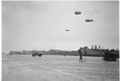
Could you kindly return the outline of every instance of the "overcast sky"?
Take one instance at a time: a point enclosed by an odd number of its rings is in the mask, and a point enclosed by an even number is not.
[[[106,1],[108,2],[100,1],[84,1],[86,2],[80,1],[56,1],[58,2],[52,1],[16,1],[18,2],[13,1],[9,2],[10,1],[3,1],[2,4],[2,47],[3,51],[16,50],[47,50],[51,49],[72,50],[77,50],[79,47],[84,46],[98,45],[100,45],[104,48],[115,48],[115,49],[119,47],[119,12],[119,6],[117,1]],[[79,15],[75,15],[74,12],[75,10],[83,12]],[[85,18],[86,20],[88,18],[95,20],[92,22],[85,22]],[[65,31],[65,29],[69,29],[71,31]]]

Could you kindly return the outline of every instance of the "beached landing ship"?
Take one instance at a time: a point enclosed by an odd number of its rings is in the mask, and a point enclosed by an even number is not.
[[[83,47],[82,49],[81,47],[83,56],[94,56],[103,57],[103,60],[108,61],[116,61],[117,59],[118,57],[119,59],[119,51],[118,50],[114,50],[100,49],[90,49],[86,47]]]
[[[119,59],[119,51],[111,50],[106,50],[103,57],[103,60],[108,61],[116,61],[117,59],[118,57]]]

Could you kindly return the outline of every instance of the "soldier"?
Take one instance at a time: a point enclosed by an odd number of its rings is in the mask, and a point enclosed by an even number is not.
[[[80,49],[82,48],[78,49],[79,57],[80,55],[79,62],[82,60],[83,60],[82,57],[82,49]]]

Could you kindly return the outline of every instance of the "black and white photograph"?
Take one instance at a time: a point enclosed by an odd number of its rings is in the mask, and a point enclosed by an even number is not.
[[[119,23],[119,1],[115,0],[105,1],[101,0],[92,1],[94,0],[76,1],[65,1],[61,0],[57,1],[53,0],[54,1],[37,1],[33,0],[23,1],[1,0],[1,19],[2,25],[1,29],[2,35],[2,52],[1,56],[2,60],[1,67],[2,70],[1,75],[2,81],[119,81]]]

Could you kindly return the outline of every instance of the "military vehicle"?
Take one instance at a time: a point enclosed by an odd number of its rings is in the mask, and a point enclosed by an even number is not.
[[[40,57],[44,54],[41,53],[33,53],[32,55],[33,57],[38,56]]]
[[[40,58],[43,54],[43,52],[33,50],[32,53],[32,57],[39,56]]]

